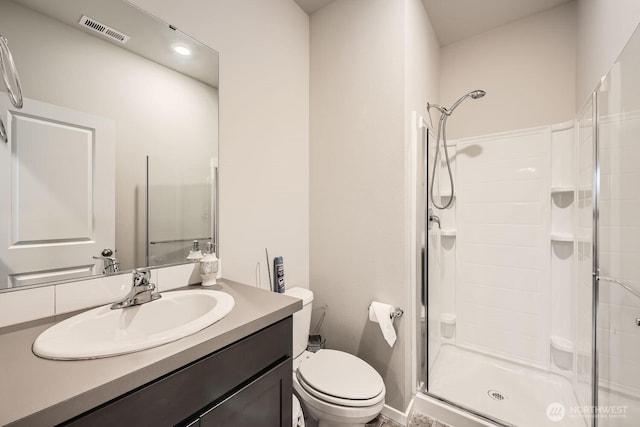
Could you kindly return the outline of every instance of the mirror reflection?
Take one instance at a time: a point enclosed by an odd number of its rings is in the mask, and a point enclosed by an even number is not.
[[[0,241],[8,243],[0,245],[0,290],[131,269],[148,265],[184,262],[194,239],[204,248],[208,239],[215,241],[216,183],[218,156],[218,53],[121,0],[1,0],[0,5],[0,33],[6,37],[18,70],[24,94],[24,108],[14,109],[5,93],[0,94],[0,113],[7,129],[8,141],[0,144]]]

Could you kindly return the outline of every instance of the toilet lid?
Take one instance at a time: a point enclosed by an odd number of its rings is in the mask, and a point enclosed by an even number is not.
[[[340,351],[323,349],[318,351],[315,355],[302,363],[298,368],[298,374],[307,385],[323,394],[348,400],[368,400],[379,396],[384,390],[384,383],[377,371],[364,361],[350,354]]]

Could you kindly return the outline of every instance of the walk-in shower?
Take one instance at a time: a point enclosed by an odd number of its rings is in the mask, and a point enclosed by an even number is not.
[[[494,134],[447,140],[446,120],[464,100],[482,98],[484,91],[471,91],[447,108],[430,103],[428,109],[440,112],[437,130],[424,129],[423,154],[418,167],[416,254],[416,375],[418,396],[498,425],[525,427],[637,427],[640,423],[640,272],[640,194],[636,188],[640,174],[640,100],[640,34],[637,30],[616,64],[573,120],[522,129],[513,129]],[[429,228],[432,217],[438,219],[440,227]],[[454,119],[453,127],[462,122]]]

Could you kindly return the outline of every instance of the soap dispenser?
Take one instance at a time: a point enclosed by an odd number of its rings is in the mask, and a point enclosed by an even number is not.
[[[204,256],[200,259],[199,264],[199,270],[202,280],[202,286],[212,286],[216,284],[216,279],[219,265],[219,261],[213,249],[213,244],[210,240],[207,244],[207,248]]]
[[[192,246],[192,248],[189,253],[187,257],[188,262],[189,261],[199,261],[203,256],[203,255],[199,248],[199,244],[198,240],[194,240]]]

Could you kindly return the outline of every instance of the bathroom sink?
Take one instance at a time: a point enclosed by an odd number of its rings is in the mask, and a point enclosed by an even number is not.
[[[140,305],[119,309],[111,309],[111,304],[99,307],[79,314],[54,325],[38,336],[33,345],[33,350],[36,355],[46,358],[67,360],[100,358],[135,352],[151,348],[174,341],[197,332],[222,319],[231,311],[234,305],[233,297],[223,292],[208,290],[189,290],[163,293],[160,299]]]

